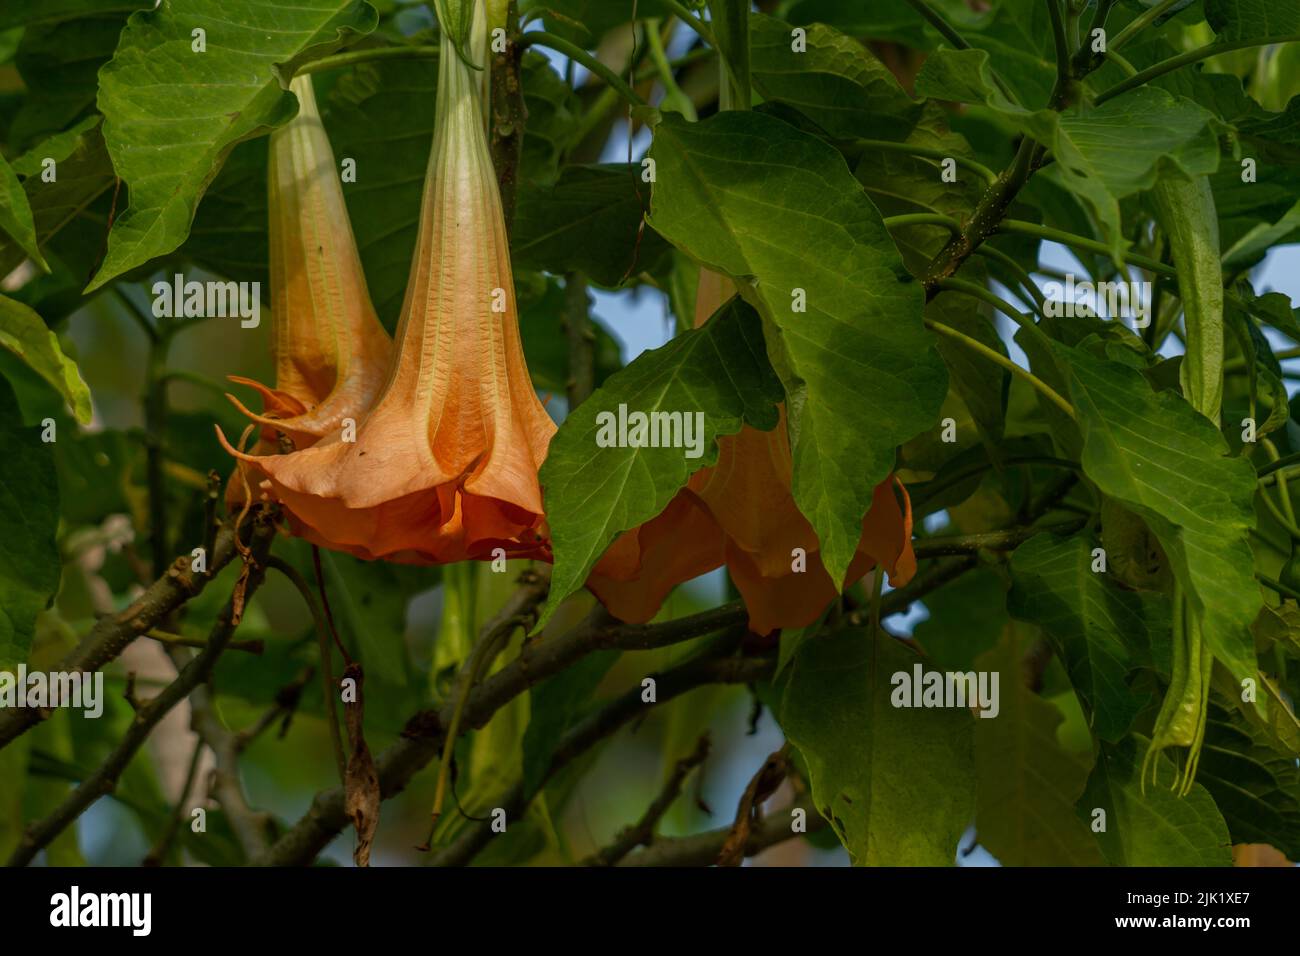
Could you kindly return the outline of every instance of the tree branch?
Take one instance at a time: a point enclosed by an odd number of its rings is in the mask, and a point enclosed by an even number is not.
[[[731,832],[729,826],[695,835],[658,840],[650,847],[630,855],[622,861],[621,866],[659,867],[690,867],[709,866],[717,859]],[[808,802],[800,802],[769,814],[752,828],[743,850],[745,857],[753,856],[775,845],[805,834],[795,832],[790,824],[795,810],[804,810],[806,822],[806,833],[816,832],[828,824],[818,811]]]
[[[714,656],[716,651],[654,675],[657,706],[703,685],[749,683],[771,677],[776,666],[774,657],[747,658]],[[539,790],[558,772],[601,740],[609,737],[628,723],[646,713],[648,705],[642,701],[642,692],[639,685],[573,726],[562,737],[538,786]],[[433,866],[466,866],[487,844],[494,835],[489,821],[479,823],[433,857]],[[537,792],[525,792],[521,781],[502,797],[499,805],[505,810],[507,819],[519,819]],[[735,646],[723,644],[722,651],[730,651]]]
[[[496,711],[510,700],[597,649],[643,650],[672,645],[723,629],[743,625],[748,613],[739,601],[718,608],[660,624],[630,625],[616,621],[599,607],[572,631],[553,638],[526,642],[518,657],[474,687],[464,706],[463,727],[476,730],[486,725]],[[383,751],[376,759],[383,798],[388,799],[402,791],[413,776],[440,755],[446,728],[450,724],[453,704],[449,702],[440,712],[426,711],[412,717],[403,732],[403,738]],[[318,792],[308,812],[266,853],[253,862],[261,865],[306,865],[347,825],[341,788]],[[541,568],[504,606],[491,626],[503,626],[543,600],[550,581]]]
[[[164,574],[121,613],[100,619],[79,646],[62,660],[56,669],[63,671],[88,673],[96,671],[114,659],[133,641],[156,627],[182,604],[201,593],[209,582],[237,553],[232,523],[227,522],[217,536],[212,553],[208,555],[208,574],[196,573],[191,570],[191,559],[188,555],[177,558]],[[44,719],[44,714],[37,708],[15,708],[0,713],[0,749]],[[247,540],[251,533],[251,525],[246,523],[240,537]]]
[[[599,850],[585,861],[584,866],[605,867],[617,865],[626,855],[641,846],[648,845],[655,839],[655,832],[661,819],[677,799],[688,775],[707,758],[710,748],[709,736],[706,731],[699,739],[693,752],[677,761],[673,773],[639,821],[623,829],[609,845]]]
[[[183,668],[175,680],[155,697],[141,705],[125,735],[103,763],[92,773],[45,819],[29,826],[9,861],[8,866],[23,866],[100,797],[113,791],[119,777],[159,722],[180,702],[208,679],[221,653],[237,627],[237,602],[233,594],[214,622],[206,647]],[[253,524],[251,543],[253,562],[245,585],[244,600],[250,597],[261,584],[265,573],[263,561],[274,537],[274,525],[268,513],[262,512]]]

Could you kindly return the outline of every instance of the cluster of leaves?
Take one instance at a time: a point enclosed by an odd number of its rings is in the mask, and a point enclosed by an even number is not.
[[[875,485],[896,472],[911,490],[921,568],[913,594],[930,612],[910,645],[862,624],[871,598],[857,584],[818,626],[782,636],[776,672],[757,690],[793,746],[799,775],[857,863],[950,865],[966,828],[1004,864],[1224,865],[1233,843],[1265,843],[1300,858],[1300,620],[1296,522],[1284,476],[1300,444],[1286,390],[1284,339],[1300,344],[1300,318],[1284,294],[1256,294],[1250,278],[1273,248],[1300,239],[1300,87],[1294,67],[1300,8],[1235,0],[872,0],[795,0],[707,5],[713,33],[673,65],[617,42],[632,2],[523,0],[519,12],[560,40],[623,62],[636,94],[664,90],[658,108],[629,111],[599,78],[578,85],[535,48],[519,58],[525,121],[510,238],[525,349],[538,389],[562,394],[573,373],[562,322],[586,307],[585,285],[662,293],[683,332],[620,370],[617,346],[595,320],[594,396],[564,419],[542,473],[556,559],[545,619],[571,623],[583,580],[613,538],[660,513],[694,471],[715,462],[717,437],[774,424],[773,401],[787,402],[795,501],[817,533],[827,571],[843,580]],[[165,560],[201,538],[203,475],[230,467],[209,435],[220,405],[145,417],[146,429],[89,429],[91,397],[58,336],[73,315],[141,310],[138,283],[190,269],[266,286],[265,135],[295,112],[284,78],[312,69],[336,154],[357,162],[346,196],[375,307],[391,330],[406,282],[434,113],[436,23],[425,7],[388,0],[174,0],[60,0],[4,13],[0,55],[23,88],[0,98],[0,273],[26,265],[0,302],[0,517],[11,543],[0,551],[0,664],[52,665],[96,616],[124,607],[149,560],[113,532],[122,514]],[[498,582],[327,557],[323,568],[341,631],[368,672],[371,736],[395,739],[406,717],[447,688],[473,633],[506,599]],[[462,805],[481,813],[520,779],[533,800],[526,825],[484,858],[518,862],[557,846],[553,821],[588,763],[548,781],[546,765],[563,733],[645,669],[601,651],[522,695],[460,747]],[[0,851],[98,760],[132,716],[123,702],[94,725],[63,714],[0,752],[1,797]],[[1167,689],[1177,681],[1176,601],[1185,601],[1214,660],[1199,774],[1184,797],[1167,790],[1179,754],[1157,753],[1155,786],[1139,779]],[[1052,277],[1041,240],[1067,245],[1081,278],[1151,283],[1153,322],[1136,334],[1111,317],[1048,318],[1034,275]],[[217,683],[249,715],[268,707],[314,657],[308,623],[287,640],[257,601],[240,635],[266,639],[263,656],[224,655]],[[923,659],[929,669],[1000,673],[1000,715],[892,707],[890,676]],[[648,412],[700,409],[708,424],[706,453],[594,446],[595,414],[623,403]],[[153,836],[170,814],[143,754],[115,793]],[[1219,244],[1198,254],[1158,193],[1169,182],[1192,184]],[[704,327],[690,330],[700,267],[733,277],[742,295]],[[200,323],[153,324],[149,363],[135,387],[153,395],[166,383],[168,347]],[[650,164],[599,162],[623,121],[651,128]],[[437,587],[444,615],[437,645],[405,638],[412,599]],[[717,705],[675,709],[665,757],[674,761]],[[221,608],[217,585],[186,606],[183,632],[201,638]],[[241,858],[230,834],[182,844],[211,863]],[[640,0],[648,30],[673,25],[682,5]],[[1188,384],[1206,372],[1224,387],[1212,413]],[[325,711],[318,691],[305,690],[299,710],[318,725]],[[1224,296],[1218,333],[1200,321],[1216,288]],[[309,552],[279,540],[276,551],[310,574]],[[1210,43],[1214,53],[1168,70],[1162,64]],[[1103,23],[1111,53],[1094,53],[1091,25]],[[57,423],[57,442],[38,440],[44,419]],[[66,839],[48,851],[76,858]],[[161,472],[162,506],[148,489]]]

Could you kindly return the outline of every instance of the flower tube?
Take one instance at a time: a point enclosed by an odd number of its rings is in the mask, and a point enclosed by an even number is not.
[[[435,132],[425,184],[417,243],[396,340],[396,354],[382,392],[358,428],[353,442],[334,434],[303,451],[262,457],[231,450],[257,473],[262,493],[283,505],[293,529],[314,543],[364,556],[425,564],[491,558],[499,547],[509,557],[549,557],[537,473],[555,429],[532,387],[521,344],[504,219],[484,126],[476,72],[462,62],[444,33],[441,44]],[[485,50],[482,41],[468,45],[471,50]],[[475,35],[484,36],[481,14]]]

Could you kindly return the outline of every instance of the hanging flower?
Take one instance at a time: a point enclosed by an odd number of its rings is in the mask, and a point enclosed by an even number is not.
[[[750,613],[750,629],[757,633],[810,625],[840,592],[820,561],[818,537],[796,505],[791,491],[792,461],[783,408],[778,426],[768,433],[745,426],[736,435],[720,437],[718,464],[696,472],[661,515],[617,538],[590,575],[587,585],[614,616],[634,623],[651,619],[675,585],[725,564]],[[853,583],[880,564],[896,587],[911,579],[917,567],[910,543],[912,527],[910,502],[900,481],[892,477],[876,486],[848,578]],[[702,269],[698,286],[695,325],[701,326],[736,290],[725,277]]]
[[[273,346],[277,386],[273,389],[246,378],[231,376],[232,381],[256,388],[263,398],[263,414],[254,414],[232,395],[230,400],[251,419],[264,425],[262,451],[277,451],[276,432],[282,433],[296,448],[304,448],[341,429],[346,419],[359,420],[384,384],[393,346],[371,303],[338,176],[335,159],[320,118],[310,76],[295,77],[290,87],[300,102],[298,116],[270,136],[268,190]]]
[[[365,557],[424,563],[491,558],[498,547],[510,557],[549,557],[537,473],[555,428],[533,390],[520,340],[504,218],[484,127],[476,73],[461,61],[444,33],[441,44],[435,132],[425,185],[417,244],[396,341],[396,354],[382,392],[356,430],[355,442],[333,433],[309,448],[284,455],[256,456],[230,450],[253,468],[263,493],[283,505],[293,529],[311,541]]]

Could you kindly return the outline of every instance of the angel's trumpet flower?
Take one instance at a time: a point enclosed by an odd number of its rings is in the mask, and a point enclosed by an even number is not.
[[[783,408],[778,426],[768,433],[744,426],[738,434],[721,438],[717,465],[697,472],[661,515],[618,538],[596,566],[587,585],[612,614],[632,623],[651,619],[674,586],[725,563],[750,612],[749,629],[764,634],[779,628],[803,627],[813,622],[840,591],[820,561],[817,535],[795,504],[791,491],[792,461]],[[872,505],[862,523],[862,536],[847,579],[855,582],[878,564],[884,567],[895,587],[909,580],[917,567],[910,543],[912,524],[910,503],[901,484],[891,477],[874,488]],[[727,278],[702,269],[697,295],[696,327],[704,323],[735,290]]]
[[[299,102],[298,116],[270,136],[268,190],[273,347],[277,386],[273,390],[249,379],[233,376],[230,380],[256,388],[263,397],[264,414],[253,414],[231,395],[235,406],[264,427],[263,451],[275,450],[275,431],[284,434],[296,448],[303,448],[340,429],[346,419],[359,420],[380,390],[387,374],[392,345],[372,306],[346,207],[334,156],[320,118],[310,76],[296,77],[290,85]]]
[[[256,472],[262,492],[282,504],[295,531],[316,543],[370,558],[429,563],[491,557],[497,547],[510,556],[548,556],[542,534],[542,503],[537,473],[555,429],[532,388],[520,339],[503,213],[483,123],[476,73],[462,62],[445,34],[442,38],[435,132],[423,198],[418,239],[396,341],[397,352],[383,390],[351,440],[333,434],[307,449],[283,455],[255,456],[232,451]]]

